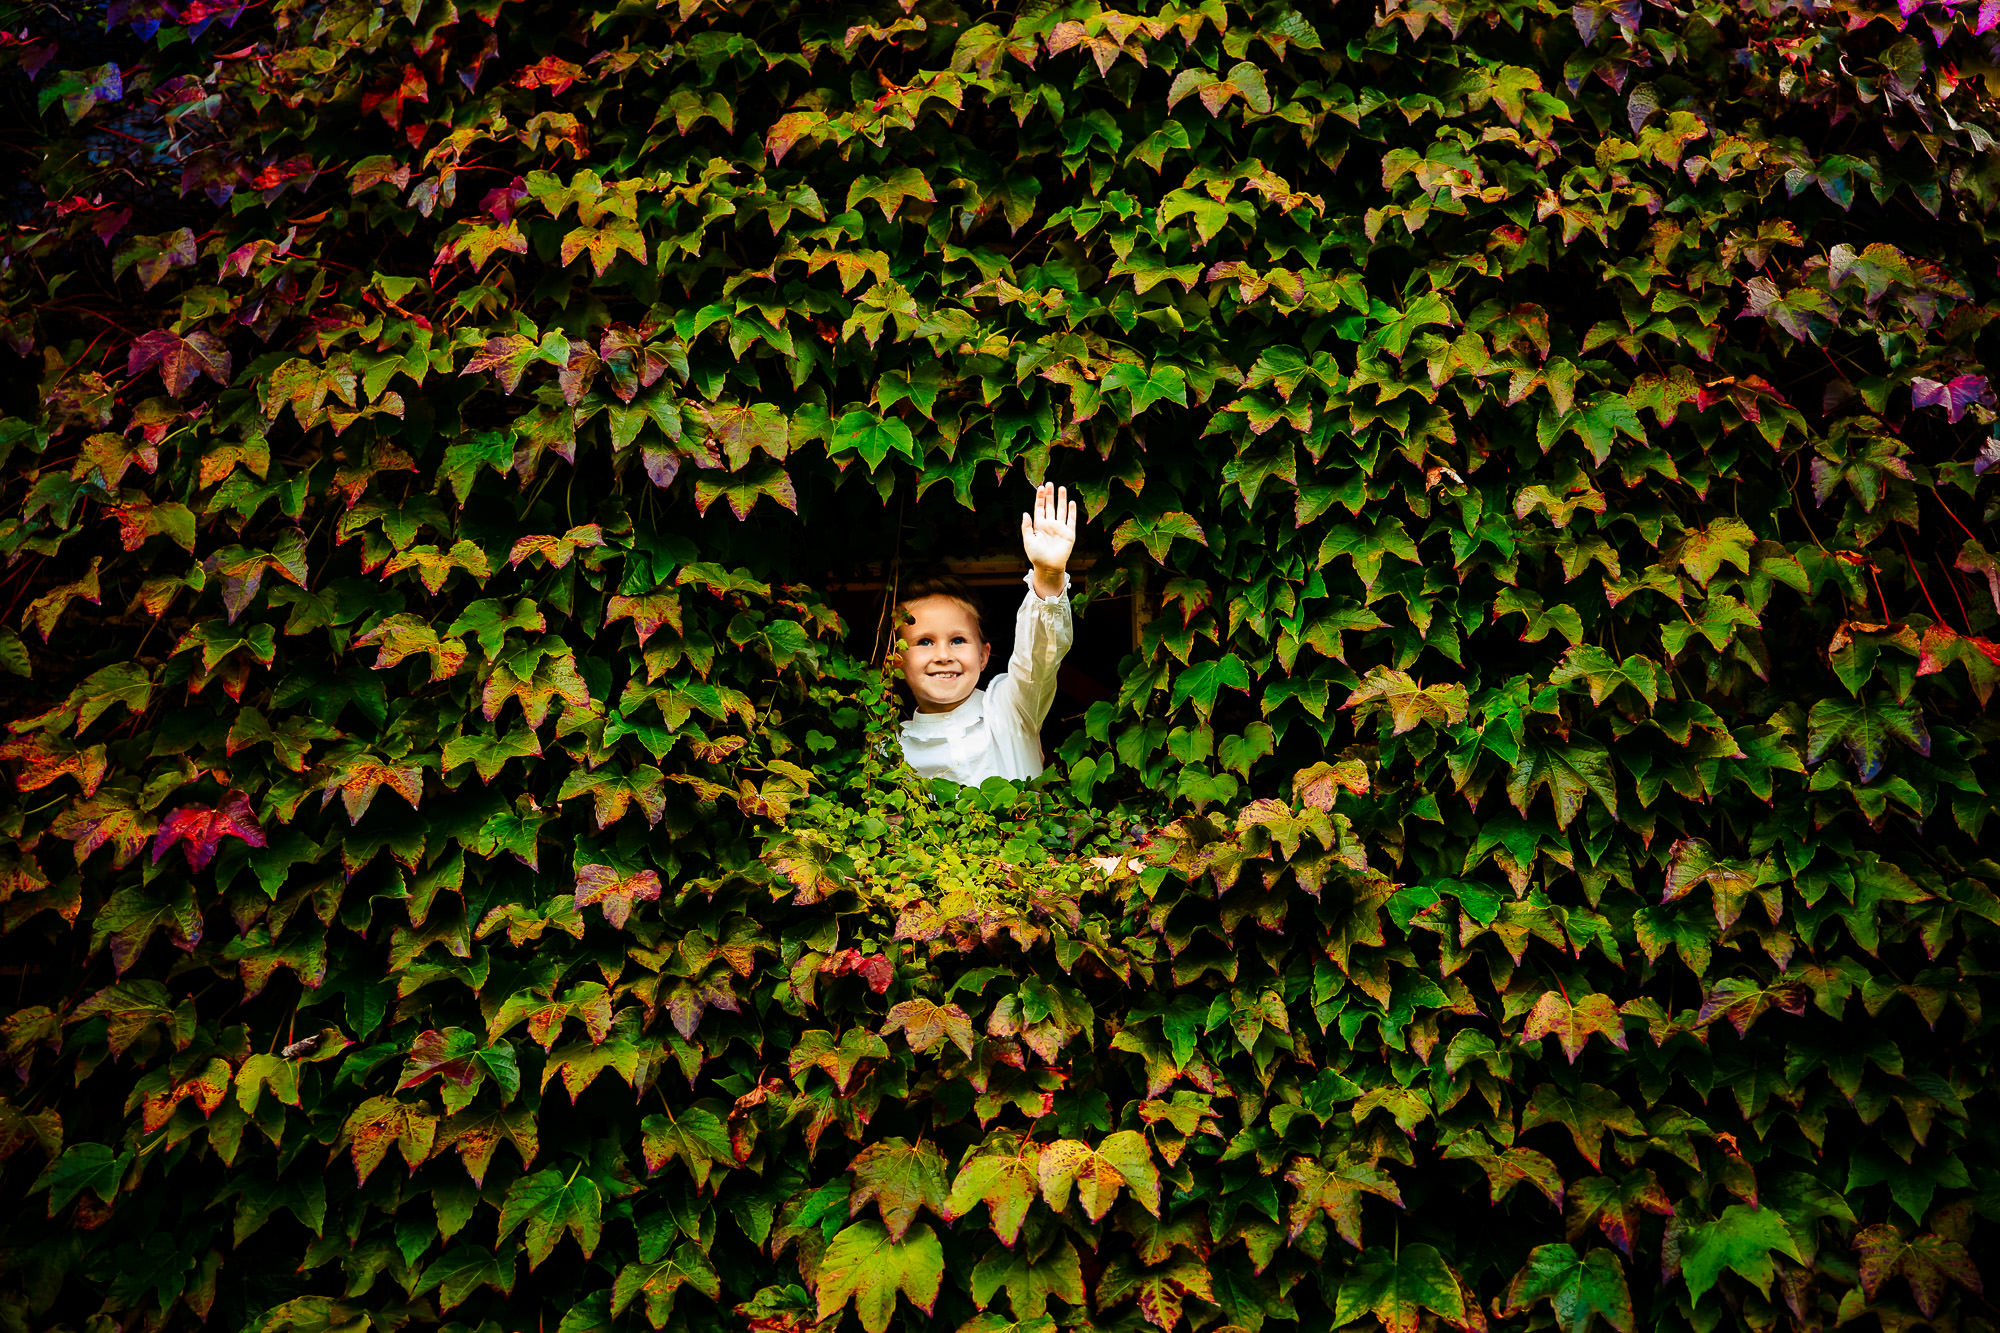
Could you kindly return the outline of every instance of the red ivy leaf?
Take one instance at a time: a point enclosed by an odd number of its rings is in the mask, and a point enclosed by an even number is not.
[[[553,94],[560,94],[582,77],[585,71],[581,66],[554,56],[547,56],[524,70],[512,80],[513,87],[524,89],[546,88]]]
[[[213,859],[224,836],[236,836],[252,847],[263,848],[266,844],[266,837],[245,794],[233,790],[215,807],[185,806],[175,810],[164,818],[154,839],[152,859],[156,865],[175,843],[181,843],[190,868],[195,871],[203,870]]]
[[[821,972],[834,976],[859,975],[876,995],[885,993],[894,976],[894,969],[885,955],[863,955],[858,949],[850,948],[826,960],[820,967]]]
[[[128,350],[128,373],[136,377],[149,368],[158,367],[162,381],[170,394],[179,397],[202,375],[207,375],[219,385],[228,386],[231,368],[231,355],[220,339],[209,333],[196,331],[183,338],[167,330],[152,330],[135,339]]]
[[[474,1061],[478,1041],[472,1035],[456,1029],[446,1032],[426,1029],[416,1037],[409,1052],[403,1079],[397,1086],[398,1093],[419,1085],[433,1077],[441,1078],[463,1087],[472,1085],[480,1075]]]

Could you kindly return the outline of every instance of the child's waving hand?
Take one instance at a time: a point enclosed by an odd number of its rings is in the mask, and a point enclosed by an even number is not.
[[[1022,536],[1024,552],[1034,571],[1033,584],[1035,593],[1046,600],[1062,594],[1067,563],[1074,547],[1078,525],[1077,504],[1067,498],[1067,490],[1045,482],[1036,489],[1033,513],[1022,515]]]

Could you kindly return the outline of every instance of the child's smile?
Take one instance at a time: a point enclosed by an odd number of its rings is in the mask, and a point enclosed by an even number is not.
[[[950,712],[971,695],[990,657],[991,647],[985,643],[970,612],[949,597],[925,597],[909,603],[906,609],[913,620],[902,628],[901,636],[908,645],[901,658],[902,671],[920,713]]]

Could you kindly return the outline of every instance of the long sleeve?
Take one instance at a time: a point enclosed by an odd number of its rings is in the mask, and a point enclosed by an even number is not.
[[[1038,752],[1038,732],[1054,701],[1058,664],[1073,644],[1074,630],[1069,594],[1070,578],[1065,574],[1062,589],[1055,598],[1045,600],[1034,592],[1031,573],[1025,577],[1030,586],[1017,613],[1013,646],[1005,675],[988,688],[993,708],[1021,725]]]

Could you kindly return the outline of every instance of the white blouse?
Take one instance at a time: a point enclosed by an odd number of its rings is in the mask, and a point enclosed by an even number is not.
[[[947,713],[917,713],[902,725],[900,736],[907,763],[924,778],[941,777],[971,786],[995,775],[1020,782],[1034,777],[1044,769],[1039,730],[1054,701],[1057,667],[1074,640],[1069,575],[1055,598],[1043,599],[1034,592],[1032,571],[1026,577],[1029,587],[1017,614],[1013,646],[1007,670]]]

